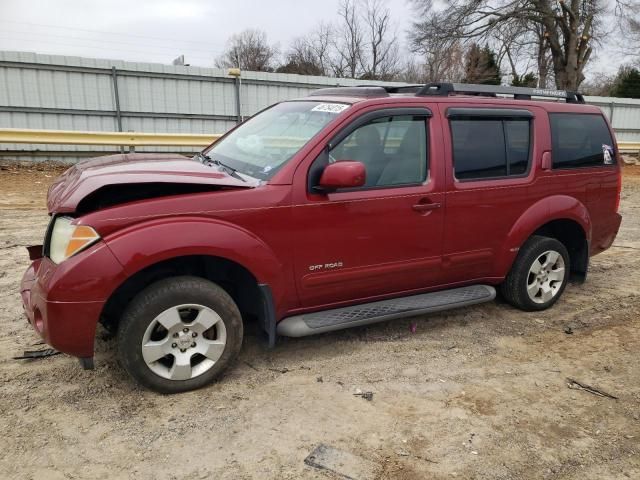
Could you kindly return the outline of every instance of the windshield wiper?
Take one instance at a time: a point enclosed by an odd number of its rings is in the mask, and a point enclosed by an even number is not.
[[[236,169],[223,163],[219,160],[214,159],[207,155],[201,152],[197,152],[194,157],[195,158],[202,163],[210,165],[212,164],[219,167],[232,177],[244,182],[248,181],[238,174]]]

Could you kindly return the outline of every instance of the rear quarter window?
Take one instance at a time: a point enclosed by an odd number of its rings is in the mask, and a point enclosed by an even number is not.
[[[613,150],[613,140],[603,116],[596,114],[549,113],[551,127],[553,168],[560,169],[601,166],[615,163],[615,156]]]

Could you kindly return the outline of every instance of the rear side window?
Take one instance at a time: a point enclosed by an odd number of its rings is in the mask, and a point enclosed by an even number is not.
[[[615,163],[615,156],[613,150],[613,140],[604,118],[600,115],[593,114],[549,113],[552,136],[552,149],[553,167],[562,169],[599,166]]]
[[[453,143],[453,156],[455,177],[460,180],[484,179],[525,174],[529,170],[531,126],[529,118],[452,118],[451,127]]]

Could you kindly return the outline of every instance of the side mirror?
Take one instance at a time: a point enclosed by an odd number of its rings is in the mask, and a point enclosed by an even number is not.
[[[327,165],[323,171],[317,189],[321,191],[332,191],[341,188],[353,188],[363,186],[366,180],[366,169],[362,162],[346,160],[341,160],[334,163]]]

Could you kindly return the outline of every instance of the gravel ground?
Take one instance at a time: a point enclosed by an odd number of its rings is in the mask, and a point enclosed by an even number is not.
[[[116,362],[114,341],[101,334],[97,342],[96,371],[83,371],[75,359],[62,355],[39,360],[17,361],[11,358],[39,341],[25,321],[18,292],[19,280],[28,263],[25,245],[40,243],[47,220],[43,197],[56,172],[3,167],[0,171],[0,419],[0,478],[22,479],[125,478],[152,479],[328,479],[336,476],[304,465],[304,457],[321,442],[369,460],[378,479],[610,479],[640,478],[640,255],[640,167],[627,167],[624,174],[623,225],[614,247],[593,259],[588,282],[570,286],[556,307],[544,313],[522,313],[501,302],[303,339],[283,339],[274,351],[265,351],[256,338],[247,336],[239,362],[220,382],[202,390],[174,396],[161,396],[135,386]],[[567,376],[617,396],[617,400],[568,387]],[[353,395],[358,390],[375,392],[372,402]]]

